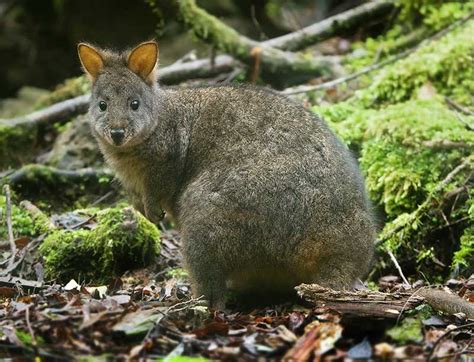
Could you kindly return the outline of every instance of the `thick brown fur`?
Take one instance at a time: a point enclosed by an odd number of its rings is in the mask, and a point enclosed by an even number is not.
[[[279,293],[292,290],[296,284],[313,282],[337,289],[350,288],[356,280],[367,272],[373,255],[375,228],[362,177],[350,152],[338,140],[322,120],[288,98],[262,88],[239,86],[224,86],[162,89],[126,65],[130,52],[118,53],[96,49],[105,63],[93,82],[90,114],[92,130],[108,163],[115,171],[132,198],[134,206],[155,223],[159,220],[162,208],[173,217],[182,236],[184,260],[193,282],[194,294],[204,294],[212,306],[223,307],[226,285],[244,293]],[[124,142],[116,147],[109,132],[118,128],[125,130]],[[141,107],[135,111],[130,108],[130,101],[137,99]],[[102,100],[107,102],[107,111],[101,111],[98,104]]]

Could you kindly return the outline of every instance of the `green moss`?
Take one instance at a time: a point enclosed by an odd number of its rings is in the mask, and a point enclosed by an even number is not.
[[[12,203],[12,226],[15,238],[23,236],[33,236],[38,235],[38,231],[32,218],[26,211]],[[0,239],[6,240],[8,237],[7,228],[5,220],[6,214],[6,198],[2,195],[0,198]]]
[[[472,225],[470,228],[466,229],[463,235],[460,240],[460,246],[458,251],[454,254],[453,263],[453,269],[458,266],[461,266],[466,268],[470,268],[471,272],[474,264],[474,233]],[[471,219],[471,223],[473,223],[474,219]]]
[[[472,257],[472,239],[469,232],[460,240],[463,230],[473,218],[469,199],[464,191],[453,205],[444,203],[443,199],[446,193],[464,185],[472,167],[467,167],[442,188],[436,189],[440,182],[458,165],[471,155],[474,148],[474,133],[466,130],[465,126],[454,112],[450,110],[434,96],[432,100],[413,100],[375,109],[365,109],[362,103],[357,99],[330,107],[314,107],[315,111],[323,115],[338,135],[358,154],[361,168],[366,179],[366,185],[372,200],[383,209],[386,222],[380,237],[387,240],[386,243],[404,263],[408,271],[421,270],[429,275],[434,262],[441,260],[447,265],[469,269],[469,261]],[[457,228],[450,229],[451,237],[434,231],[442,229],[446,223],[446,216],[453,220],[466,220],[457,224]],[[443,142],[450,142],[455,146],[449,147],[442,147]],[[474,117],[465,117],[468,122],[474,121]]]
[[[402,102],[413,98],[420,87],[430,82],[440,94],[452,97],[461,103],[468,104],[471,100],[471,96],[474,92],[474,69],[473,65],[474,43],[471,38],[474,31],[474,21],[470,21],[440,39],[422,47],[408,57],[397,62],[392,66],[384,68],[374,79],[368,88],[358,91],[356,95],[368,108],[378,104]]]
[[[46,238],[41,246],[40,251],[44,258],[46,272],[48,277],[64,281],[73,278],[90,282],[106,282],[110,277],[119,275],[127,270],[145,266],[151,263],[154,257],[159,251],[159,232],[157,228],[139,213],[130,208],[112,208],[97,212],[96,217],[97,225],[91,230],[87,229],[71,230],[55,230]],[[91,214],[91,211],[84,210],[82,211]]]
[[[423,21],[413,30],[410,23],[403,14],[403,10],[393,26],[385,33],[376,38],[369,38],[354,45],[355,51],[353,55],[346,58],[345,63],[352,71],[384,60],[390,55],[418,44],[424,39],[428,38],[436,32],[449,26],[455,21],[464,18],[474,11],[474,2],[445,2],[427,1],[428,4],[424,5],[409,1],[402,1],[402,9],[408,8],[412,5],[416,8],[409,11]],[[436,78],[439,73],[442,61],[453,61],[458,64],[464,63],[466,58],[472,60],[472,51],[473,47],[472,42],[466,41],[472,35],[472,20],[464,26],[463,36],[459,37],[455,32],[447,37],[443,43],[435,42],[437,50],[433,51],[429,49],[415,52],[424,56],[410,56],[408,62],[411,66],[405,71],[413,74],[420,64],[430,74],[420,74],[416,77],[423,78]],[[455,59],[467,49],[471,49],[471,52],[467,51],[461,59]],[[400,79],[397,83],[402,84],[407,79]],[[430,65],[434,60],[434,64],[428,69],[425,65]],[[365,77],[366,82],[370,85],[369,77]],[[453,83],[463,78],[452,79]],[[423,64],[427,58],[430,62]],[[453,72],[460,71],[456,67]],[[462,68],[467,69],[467,63]],[[468,99],[464,95],[464,101]],[[400,67],[405,68],[406,64]]]
[[[423,337],[422,330],[422,326],[421,321],[417,318],[405,318],[400,325],[393,327],[385,333],[396,342],[400,344],[406,344],[412,342],[421,342]]]
[[[167,276],[171,278],[184,279],[188,278],[189,276],[188,272],[182,268],[176,268],[172,269],[167,272]]]
[[[86,76],[83,75],[78,77],[65,80],[62,84],[58,85],[54,91],[48,94],[43,97],[36,103],[35,108],[40,109],[58,102],[79,96],[90,92],[90,83]]]
[[[16,166],[31,159],[33,154],[33,152],[37,137],[37,128],[33,126],[10,126],[7,124],[0,123],[0,170]]]
[[[397,21],[412,27],[421,24],[437,29],[443,28],[455,21],[469,15],[474,9],[474,4],[469,1],[464,1],[422,0],[397,0],[396,5],[400,8],[400,12]]]

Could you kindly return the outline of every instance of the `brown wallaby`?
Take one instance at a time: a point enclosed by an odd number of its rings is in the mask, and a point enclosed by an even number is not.
[[[78,45],[79,56],[85,72],[92,80],[92,93],[89,113],[93,132],[107,161],[130,194],[133,205],[154,223],[160,220],[163,209],[172,216],[182,237],[184,262],[193,282],[194,294],[206,296],[212,306],[222,307],[227,284],[239,292],[254,294],[286,292],[302,282],[312,282],[337,289],[350,288],[357,279],[368,271],[374,248],[375,228],[362,177],[355,161],[346,147],[339,141],[322,120],[293,101],[269,90],[243,86],[219,86],[184,88],[160,88],[157,83],[158,46],[153,40],[139,45],[131,51],[116,53],[82,43]]]

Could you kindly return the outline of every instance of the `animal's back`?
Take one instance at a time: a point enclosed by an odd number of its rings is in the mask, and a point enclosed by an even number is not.
[[[374,238],[374,230],[361,176],[350,153],[336,138],[322,121],[292,101],[279,95],[257,88],[235,87],[194,88],[190,96],[201,105],[201,113],[193,122],[188,154],[189,159],[188,182],[179,199],[179,218],[185,240],[202,240],[188,243],[185,254],[198,255],[210,268],[214,264],[227,273],[234,286],[240,289],[285,288],[304,281],[320,281],[319,274],[335,282],[323,284],[346,288],[368,267]],[[352,259],[358,259],[354,266],[344,264],[348,250]],[[189,90],[182,92],[182,101],[186,103],[186,94]],[[330,266],[323,260],[331,260]]]

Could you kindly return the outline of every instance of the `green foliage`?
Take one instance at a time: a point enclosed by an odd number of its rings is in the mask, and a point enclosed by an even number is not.
[[[471,38],[474,31],[474,21],[470,21],[442,38],[427,45],[391,66],[384,68],[374,79],[368,88],[358,91],[356,96],[368,107],[385,103],[395,103],[405,101],[413,97],[417,90],[422,86],[430,82],[441,95],[453,97],[459,102],[468,104],[471,100],[471,96],[474,92],[474,69],[473,65],[474,43]]]
[[[14,233],[15,238],[22,236],[33,236],[37,235],[39,230],[35,229],[35,224],[28,212],[12,203],[12,226]],[[6,223],[6,198],[2,195],[0,198],[0,239],[4,240],[8,240],[8,235]]]
[[[62,84],[58,85],[55,90],[40,99],[35,106],[35,108],[40,109],[58,102],[79,96],[90,92],[90,83],[86,76],[84,75],[78,77],[65,80]]]
[[[398,22],[408,24],[412,26],[422,24],[437,30],[445,27],[453,22],[466,16],[474,10],[474,4],[469,1],[465,1],[461,0],[457,1],[429,0],[397,0],[397,6],[401,9],[398,18]]]
[[[33,151],[37,136],[37,128],[33,126],[11,126],[0,123],[0,171],[8,167],[14,167],[28,160],[32,157]]]
[[[89,282],[106,282],[110,277],[119,275],[127,270],[149,265],[159,250],[159,232],[157,228],[139,213],[130,208],[111,208],[97,212],[95,217],[97,224],[93,229],[65,230],[56,230],[50,233],[44,241],[40,248],[40,252],[44,258],[46,274],[50,278],[55,278],[62,281],[66,281],[72,278]],[[96,210],[81,210],[87,215],[94,215]]]
[[[169,270],[167,273],[167,277],[179,279],[184,279],[188,278],[189,275],[187,271],[182,268],[176,268]]]
[[[365,41],[356,43],[352,46],[357,50],[354,56],[348,58],[347,63],[348,67],[354,70],[384,60],[384,58],[399,51],[416,45],[436,32],[446,28],[456,21],[465,18],[474,11],[474,2],[458,1],[444,1],[422,0],[417,1],[405,0],[397,1],[400,8],[399,16],[395,19],[394,24],[387,32],[375,38],[368,37]]]
[[[412,342],[421,342],[423,337],[422,330],[422,325],[420,320],[416,318],[407,318],[402,321],[400,325],[393,327],[385,333],[396,342],[400,344],[406,344]]]

